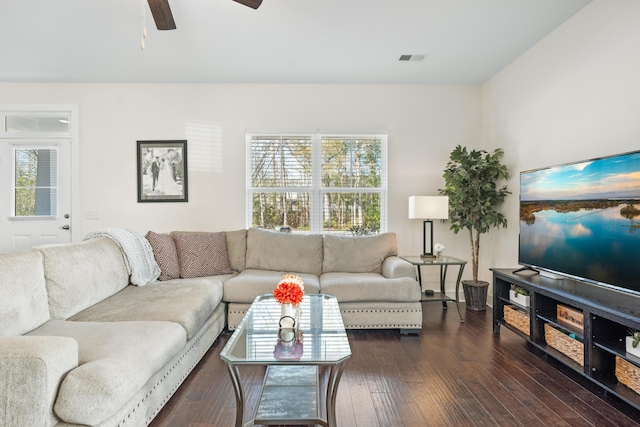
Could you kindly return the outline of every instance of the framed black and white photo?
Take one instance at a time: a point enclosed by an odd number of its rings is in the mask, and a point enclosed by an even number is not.
[[[172,141],[137,141],[137,160],[138,202],[188,202],[187,162],[187,140],[174,140]]]

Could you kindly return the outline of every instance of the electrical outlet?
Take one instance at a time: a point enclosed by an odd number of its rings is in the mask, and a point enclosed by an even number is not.
[[[96,220],[100,218],[100,211],[97,209],[87,209],[85,213],[85,218],[89,220]]]

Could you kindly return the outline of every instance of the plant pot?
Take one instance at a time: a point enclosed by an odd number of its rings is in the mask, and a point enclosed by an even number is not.
[[[526,296],[521,294],[519,294],[512,290],[509,290],[509,300],[521,306],[528,307],[530,306],[530,296]]]
[[[463,280],[462,282],[466,305],[467,309],[478,311],[486,311],[487,296],[489,283],[485,281],[481,281],[475,282],[471,280]]]
[[[639,345],[635,348],[633,348],[633,337],[631,336],[626,336],[626,352],[633,355],[634,356],[640,358],[640,345]]]

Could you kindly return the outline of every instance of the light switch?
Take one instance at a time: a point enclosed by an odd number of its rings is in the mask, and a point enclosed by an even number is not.
[[[85,218],[89,220],[96,220],[100,218],[100,211],[97,209],[87,209],[85,214]]]

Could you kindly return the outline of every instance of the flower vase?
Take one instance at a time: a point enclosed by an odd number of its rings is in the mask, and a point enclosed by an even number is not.
[[[295,330],[292,328],[280,328],[280,330],[278,336],[278,340],[282,345],[284,347],[292,347],[294,343],[295,335]]]
[[[435,254],[436,261],[442,261],[442,255],[443,257],[442,251],[436,251]]]
[[[296,325],[296,310],[291,303],[282,303],[281,306],[281,316],[279,324],[280,328],[294,328]]]

